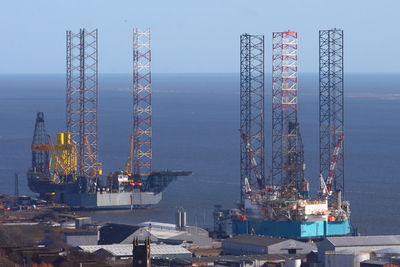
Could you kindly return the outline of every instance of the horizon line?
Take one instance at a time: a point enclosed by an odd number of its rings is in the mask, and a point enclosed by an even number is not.
[[[154,72],[151,74],[160,75],[169,75],[178,74],[182,75],[182,74],[186,75],[201,74],[238,74],[241,72]],[[399,74],[400,72],[400,71],[397,72],[393,71],[389,72],[388,70],[387,72],[381,71],[353,71],[351,72],[346,72],[343,74],[372,74],[370,73],[379,74]],[[34,72],[30,73],[26,72],[22,73],[23,72],[19,73],[0,73],[0,75],[65,75],[65,73],[59,73],[61,72],[53,73],[36,73]],[[100,72],[97,74],[101,75],[105,75],[103,74],[110,75],[110,74],[117,75],[132,75],[132,73],[128,72]],[[306,72],[298,72],[298,74],[318,74],[318,72],[304,71]],[[266,72],[266,74],[271,74],[271,72]]]

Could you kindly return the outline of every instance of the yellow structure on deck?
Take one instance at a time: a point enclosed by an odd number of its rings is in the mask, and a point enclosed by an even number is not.
[[[49,139],[50,151],[51,154],[49,168],[51,173],[53,173],[53,181],[56,183],[61,183],[63,179],[67,176],[72,176],[73,179],[76,179],[77,169],[77,151],[76,144],[72,141],[71,137],[71,133],[57,133],[57,142],[54,146],[51,138]]]

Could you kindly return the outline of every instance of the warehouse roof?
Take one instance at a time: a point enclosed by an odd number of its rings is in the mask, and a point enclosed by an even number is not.
[[[86,252],[90,253],[94,253],[100,250],[104,250],[115,256],[123,257],[124,256],[132,256],[133,244],[114,244],[112,245],[85,245],[79,246],[80,249]],[[184,248],[180,246],[174,245],[164,245],[150,244],[150,251],[152,256],[166,255],[179,254],[186,254],[191,255],[191,252]]]
[[[156,229],[163,230],[169,230],[173,231],[177,229],[175,224],[165,223],[151,221],[147,221],[145,222],[139,223],[138,226],[142,227],[148,230],[150,229],[153,230],[158,230]],[[205,230],[201,228],[193,226],[187,226],[182,230],[177,231],[180,232],[185,232],[194,233],[197,235],[203,235],[208,237],[209,235],[208,231]]]
[[[113,244],[122,242],[126,237],[130,235],[136,231],[141,228],[139,226],[120,224],[112,223],[108,223],[101,227],[100,230],[100,237],[99,244]]]
[[[366,260],[362,262],[362,263],[366,264],[370,264],[374,266],[386,266],[384,265],[389,264],[389,261],[384,260],[386,261],[372,260]]]
[[[287,240],[289,239],[278,238],[265,236],[253,235],[239,235],[228,239],[222,242],[232,242],[244,244],[248,244],[260,246],[266,246],[273,245]]]
[[[148,221],[140,223],[139,222],[138,226],[145,227],[159,228],[164,229],[174,230],[176,229],[176,225],[175,224],[165,223],[151,221]]]
[[[208,257],[198,257],[188,258],[176,259],[179,260],[183,260],[192,263],[199,263],[221,261],[240,261],[269,260],[284,260],[282,261],[289,259],[302,259],[306,257],[306,255],[304,254],[266,254],[264,255],[239,255],[241,256],[229,255],[216,256]]]
[[[332,237],[328,237],[325,239],[334,245],[334,246],[339,247],[365,246],[380,246],[399,245],[400,247],[400,235],[383,235],[381,236],[354,236]]]

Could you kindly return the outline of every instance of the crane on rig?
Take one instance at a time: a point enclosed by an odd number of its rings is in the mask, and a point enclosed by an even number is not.
[[[322,174],[320,174],[320,192],[321,196],[323,196],[327,197],[332,195],[332,187],[336,171],[337,162],[340,150],[342,149],[342,148],[344,136],[343,134],[339,136],[338,141],[334,148],[333,153],[331,158],[329,171],[327,179],[325,180]]]
[[[125,167],[124,174],[128,175],[130,183],[133,186],[141,187],[142,186],[142,182],[140,178],[140,176],[137,176],[133,175],[133,168],[132,163],[133,159],[134,147],[134,136],[133,134],[130,136],[129,149],[128,159],[126,163],[125,162]]]
[[[139,175],[133,175],[133,167],[132,165],[134,149],[134,137],[132,134],[130,137],[128,158],[125,164],[125,168],[120,171],[115,171],[111,173],[107,176],[107,186],[113,191],[117,191],[126,190],[126,188],[140,188],[143,184],[141,179]]]
[[[125,172],[128,176],[132,176],[132,165],[133,149],[134,136],[132,134],[130,137],[130,146],[129,150],[128,159],[125,165]]]
[[[244,144],[245,143],[246,144],[246,148],[248,155],[250,159],[251,168],[253,169],[258,183],[259,189],[264,189],[264,181],[261,172],[260,168],[257,164],[257,162],[254,155],[254,152],[251,145],[248,137],[244,133],[240,133],[241,138]],[[243,187],[244,185],[244,190],[246,194],[252,193],[252,189],[249,181],[249,177],[245,177]]]
[[[94,158],[90,144],[87,136],[85,136],[84,139],[84,143],[87,149],[87,154],[88,152],[89,159],[91,166],[94,166],[94,169],[90,170],[89,175],[92,176],[97,176],[95,175],[101,176],[102,174],[102,169],[100,163],[97,163],[97,165],[94,161]]]

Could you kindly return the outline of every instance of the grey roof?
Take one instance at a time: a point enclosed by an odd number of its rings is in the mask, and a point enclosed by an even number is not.
[[[238,256],[232,255],[223,255],[219,256],[203,257],[181,258],[180,260],[183,260],[192,263],[211,262],[220,261],[218,262],[225,261],[248,261],[261,260],[259,261],[268,260],[278,260],[297,259],[301,259],[306,258],[306,254],[267,254],[263,255],[242,255]]]
[[[368,253],[369,255],[369,252],[361,252],[356,248],[346,248],[348,249],[343,249],[336,251],[329,251],[329,253],[336,254],[340,254],[344,255],[342,254],[349,255],[357,255],[365,253]]]
[[[115,244],[111,245],[83,245],[78,247],[85,252],[91,253],[95,253],[102,250],[106,251],[114,256],[126,256],[131,257],[133,248],[132,244]],[[163,245],[151,244],[150,247],[151,256],[170,255],[182,254],[185,255],[191,255],[191,252],[184,248],[180,246],[172,245]]]
[[[377,265],[380,266],[384,266],[384,265],[389,263],[389,261],[385,261],[373,260],[366,260],[361,263],[368,264],[369,264],[377,266]]]
[[[100,245],[113,244],[119,243],[121,242],[141,227],[137,226],[124,224],[108,223],[104,225],[104,226],[100,228],[100,238],[99,243]]]
[[[326,239],[335,246],[338,247],[364,246],[381,246],[396,245],[400,246],[400,235],[385,235],[381,236],[355,236],[333,237],[327,237]]]
[[[381,249],[374,251],[375,253],[386,254],[400,254],[400,248],[390,247],[388,248]]]
[[[237,243],[254,245],[261,246],[268,246],[282,242],[287,240],[289,239],[278,238],[266,236],[254,235],[239,235],[225,240],[222,242],[232,242]]]

